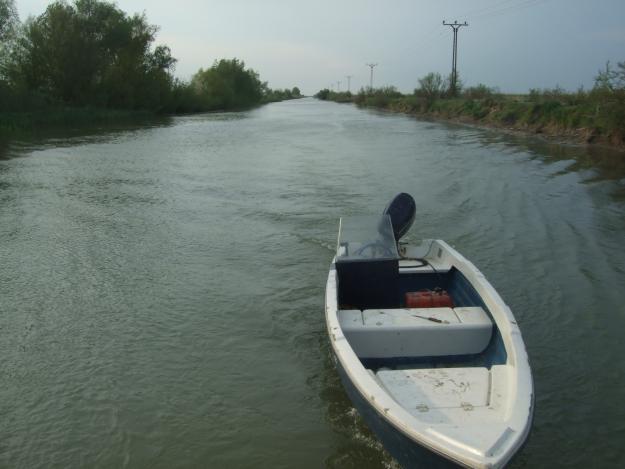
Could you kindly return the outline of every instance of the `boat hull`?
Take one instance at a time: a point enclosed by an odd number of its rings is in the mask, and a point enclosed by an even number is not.
[[[390,455],[400,463],[405,469],[422,468],[455,468],[459,466],[442,456],[422,446],[405,435],[391,424],[368,403],[351,381],[338,359],[335,359],[336,366],[345,391],[356,409],[367,425],[381,442]]]

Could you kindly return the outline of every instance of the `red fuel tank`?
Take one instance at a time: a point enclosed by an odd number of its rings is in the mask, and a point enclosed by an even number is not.
[[[444,290],[438,289],[436,290],[424,290],[413,292],[407,292],[405,295],[405,304],[407,308],[425,308],[448,307],[453,308],[454,306],[451,296]]]

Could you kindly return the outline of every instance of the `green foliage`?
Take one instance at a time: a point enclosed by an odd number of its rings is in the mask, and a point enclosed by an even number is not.
[[[332,100],[336,102],[343,103],[348,103],[353,101],[353,96],[351,92],[349,91],[345,91],[343,92],[334,92],[332,95]]]
[[[556,87],[549,89],[550,88],[542,89],[531,89],[528,96],[530,101],[536,103],[553,102],[557,102],[562,104],[569,103],[575,98],[571,93],[567,93],[564,89],[557,85]]]
[[[473,100],[478,99],[485,99],[492,98],[499,94],[499,92],[497,89],[489,87],[481,83],[477,85],[470,87],[464,89],[462,93],[462,97]]]
[[[287,89],[270,89],[266,82],[261,82],[257,73],[251,69],[246,69],[243,61],[234,58],[229,60],[223,59],[215,62],[212,67],[206,70],[200,69],[193,77],[189,84],[178,82],[174,84],[171,112],[190,112],[241,109],[252,107],[260,104],[299,98],[301,94],[299,88]]]
[[[158,27],[150,24],[144,14],[127,15],[113,3],[105,0],[75,0],[72,5],[63,0],[57,0],[48,5],[44,13],[20,26],[13,0],[0,0],[0,83],[0,113],[29,112],[31,116],[43,110],[64,115],[69,108],[71,115],[76,115],[75,108],[146,110],[153,112],[193,112],[247,108],[261,103],[302,96],[298,87],[288,90],[270,90],[265,83],[261,83],[256,72],[245,68],[244,62],[237,59],[216,61],[208,70],[199,69],[189,84],[175,79],[172,75],[176,61],[167,45],[154,45]],[[30,117],[23,119],[24,123],[41,121]]]
[[[19,28],[19,19],[15,5],[13,0],[0,0],[0,84],[7,81],[8,77],[9,59],[16,42],[17,35]]]
[[[49,102],[61,105],[111,107],[133,109],[148,109],[159,110],[169,98],[172,84],[171,72],[175,62],[167,46],[152,47],[158,27],[148,24],[145,15],[128,16],[112,3],[98,0],[77,0],[73,6],[60,0],[50,4],[42,15],[29,21],[24,25],[11,56],[7,75],[12,87],[46,95]]]
[[[263,85],[260,81],[256,72],[250,69],[246,71],[244,62],[235,58],[230,60],[224,59],[215,62],[212,67],[206,70],[200,69],[193,77],[190,84],[204,110],[211,110],[240,109],[260,104],[263,94]]]
[[[466,88],[457,98],[449,92],[449,80],[443,80],[440,74],[431,73],[420,79],[419,86],[412,95],[404,96],[392,87],[370,90],[361,88],[349,101],[361,106],[367,106],[421,115],[428,115],[528,130],[535,132],[566,133],[577,135],[589,141],[602,140],[620,145],[625,144],[625,62],[619,62],[616,70],[609,66],[597,76],[595,86],[590,92],[581,88],[571,94],[558,86],[550,89],[533,89],[526,95],[502,95],[498,90],[482,84]],[[342,102],[341,94],[325,89],[315,95],[318,99]]]
[[[606,69],[603,71],[599,71],[598,75],[595,78],[595,90],[600,90],[612,92],[625,90],[625,61],[617,63],[617,69],[612,69],[609,60],[606,64]]]
[[[331,91],[327,88],[321,90],[313,96],[316,98],[322,100],[326,100],[338,102],[342,103],[346,103],[353,102],[354,98],[351,92],[347,91],[343,92],[337,92]]]
[[[334,101],[341,103],[354,103],[360,106],[368,106],[384,108],[388,107],[395,101],[399,99],[403,96],[394,86],[388,86],[384,87],[371,89],[369,88],[361,88],[355,95],[348,91],[344,92],[334,92],[324,88],[314,95],[317,99]]]
[[[430,104],[442,96],[445,90],[445,84],[442,76],[438,73],[432,72],[419,79],[419,88],[414,90],[414,95],[416,96],[425,98]]]
[[[315,94],[314,97],[320,100],[329,100],[331,92],[329,89],[325,88]]]
[[[302,97],[301,93],[298,87],[295,87],[291,89],[286,88],[284,89],[271,89],[265,86],[263,94],[262,102],[264,103],[284,101],[285,100],[297,99]]]
[[[425,99],[426,103],[430,106],[439,99],[444,98],[453,98],[459,95],[463,87],[462,81],[460,79],[457,75],[455,86],[453,85],[451,75],[444,79],[441,74],[435,72],[431,72],[418,80],[420,86],[414,90],[413,95]]]
[[[148,111],[115,110],[109,109],[83,107],[77,108],[69,107],[56,107],[51,109],[46,109],[24,112],[0,112],[0,138],[5,134],[10,135],[30,132],[34,129],[63,128],[69,126],[77,126],[111,124],[142,122],[147,118],[153,117],[152,113]]]
[[[382,108],[387,108],[393,101],[398,99],[402,97],[402,94],[393,86],[388,86],[371,90],[370,90],[364,105]]]
[[[14,0],[0,0],[0,44],[3,44],[13,36],[17,27],[19,20],[16,7],[15,6]]]
[[[464,87],[464,84],[458,73],[456,76],[455,84],[451,72],[446,79],[444,86],[445,92],[445,96],[450,98],[454,98],[458,97],[461,93]]]
[[[365,104],[367,97],[368,92],[370,89],[368,86],[365,90],[365,88],[361,87],[354,97],[353,99],[354,103],[360,106]]]

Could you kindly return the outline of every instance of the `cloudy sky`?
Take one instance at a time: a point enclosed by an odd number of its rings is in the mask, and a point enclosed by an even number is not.
[[[351,82],[352,91],[369,83],[369,69],[364,63],[379,63],[374,72],[374,86],[393,85],[406,92],[415,88],[418,78],[431,71],[448,74],[451,66],[452,31],[442,21],[467,21],[470,25],[460,29],[458,66],[460,75],[466,84],[484,83],[507,92],[525,92],[529,89],[560,86],[573,91],[580,86],[591,87],[595,73],[609,61],[625,61],[625,0],[321,0],[309,1],[287,0],[117,0],[117,5],[127,13],[146,12],[149,22],[161,26],[157,42],[169,45],[178,61],[176,75],[187,80],[198,68],[209,66],[216,58],[241,58],[275,88],[299,86],[307,95],[341,81],[341,89],[346,89],[346,75],[353,75]],[[42,13],[50,2],[42,0],[15,0],[21,18]]]

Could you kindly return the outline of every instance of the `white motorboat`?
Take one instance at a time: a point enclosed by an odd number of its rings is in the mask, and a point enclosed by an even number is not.
[[[360,414],[391,455],[404,467],[429,467],[436,461],[477,468],[500,467],[506,464],[523,445],[530,431],[534,402],[532,377],[525,346],[517,323],[510,309],[478,269],[443,240],[427,240],[416,246],[405,245],[399,241],[414,221],[415,205],[409,194],[398,194],[381,216],[342,218],[340,222],[338,248],[329,273],[326,290],[326,321],[329,338],[344,387]]]

